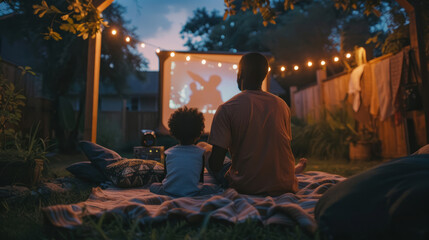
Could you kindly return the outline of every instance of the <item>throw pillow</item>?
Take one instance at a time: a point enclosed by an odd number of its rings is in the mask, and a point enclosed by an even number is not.
[[[83,152],[86,156],[94,165],[96,167],[105,175],[105,170],[108,165],[116,162],[122,158],[119,154],[112,150],[106,148],[94,143],[87,141],[80,141],[79,145]]]
[[[108,180],[101,172],[101,171],[96,168],[90,161],[81,161],[83,162],[79,162],[72,164],[66,168],[66,170],[73,174],[76,177],[83,180],[91,182],[100,183]]]
[[[134,159],[125,159],[109,165],[106,167],[106,172],[109,178],[116,186],[125,188],[132,187],[138,187],[155,182],[161,182],[165,176],[164,171],[164,166],[160,163],[156,161],[152,160]]]

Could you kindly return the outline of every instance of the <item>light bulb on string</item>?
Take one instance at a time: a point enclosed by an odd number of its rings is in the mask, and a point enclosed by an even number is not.
[[[191,57],[189,56],[187,56],[186,59],[186,61],[190,61]]]
[[[218,64],[219,69],[221,66],[222,68],[222,63],[220,61]]]
[[[326,63],[323,59],[320,63],[322,66],[326,65]]]
[[[281,66],[280,70],[283,72],[287,69],[286,68],[285,66]]]
[[[339,61],[339,57],[334,57],[334,62],[338,62]]]
[[[125,40],[128,44],[131,40],[131,39],[128,35],[125,39]]]
[[[234,64],[233,67],[234,70],[238,68],[237,64]]]
[[[294,68],[295,71],[299,70],[299,66],[297,65],[295,65]]]
[[[116,35],[117,34],[117,30],[115,29],[114,28],[111,32],[112,35]]]
[[[156,53],[160,53],[160,49],[158,47],[156,50]]]
[[[204,58],[201,62],[203,65],[206,64],[206,60]]]
[[[351,58],[351,53],[347,53],[346,56],[346,58]]]
[[[172,57],[176,56],[175,55],[175,52],[171,52],[170,55]]]
[[[268,67],[268,72],[270,72],[271,71],[271,67]]]
[[[140,44],[141,48],[145,48],[146,44],[145,46],[145,43],[142,43]]]
[[[308,67],[310,67],[314,64],[310,61],[308,61],[307,64]]]

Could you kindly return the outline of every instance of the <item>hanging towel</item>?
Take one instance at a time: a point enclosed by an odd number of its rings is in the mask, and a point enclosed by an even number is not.
[[[390,58],[390,71],[391,87],[391,91],[392,101],[396,101],[395,100],[397,96],[402,74],[402,69],[403,65],[404,53],[402,50],[401,52],[397,54]]]
[[[375,64],[374,72],[377,85],[377,89],[379,98],[380,106],[380,120],[383,121],[390,117],[394,112],[392,93],[390,81],[390,58],[381,61]]]
[[[359,109],[360,105],[360,94],[361,88],[360,83],[360,79],[362,75],[364,68],[365,65],[360,65],[353,70],[350,76],[349,84],[349,88],[348,93],[349,95],[353,96],[353,109],[356,113]]]
[[[380,105],[379,100],[378,91],[377,82],[375,74],[375,67],[376,63],[372,63],[368,65],[370,65],[370,69],[369,70],[371,75],[371,79],[372,87],[371,86],[372,92],[370,106],[370,111],[371,115],[376,116],[378,115]]]

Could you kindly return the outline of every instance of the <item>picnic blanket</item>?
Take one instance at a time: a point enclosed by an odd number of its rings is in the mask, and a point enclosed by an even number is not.
[[[288,193],[275,197],[267,197],[239,194],[233,189],[227,189],[221,193],[202,196],[174,198],[168,196],[153,194],[146,188],[140,188],[124,189],[112,187],[105,189],[98,187],[92,189],[92,193],[86,201],[75,204],[50,206],[43,209],[44,215],[50,224],[57,227],[72,229],[82,225],[82,217],[89,216],[98,218],[105,214],[117,214],[128,220],[137,220],[143,224],[151,222],[162,222],[171,219],[183,218],[192,223],[202,222],[206,218],[234,223],[240,223],[249,219],[258,221],[265,225],[277,224],[288,226],[299,226],[306,231],[313,233],[317,227],[314,217],[314,209],[317,202],[324,192],[337,183],[345,179],[341,176],[315,171],[310,171],[297,175],[300,190],[296,193]]]

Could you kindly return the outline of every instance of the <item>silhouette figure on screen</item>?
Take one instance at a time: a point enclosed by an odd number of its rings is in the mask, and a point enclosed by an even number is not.
[[[190,100],[187,105],[190,107],[197,107],[202,113],[216,110],[219,105],[223,103],[220,92],[216,87],[221,83],[221,79],[219,75],[214,75],[210,76],[209,81],[206,81],[199,75],[188,70],[187,72],[195,82],[191,83],[190,86],[192,93],[190,96]],[[202,86],[202,90],[198,90],[195,81]]]

